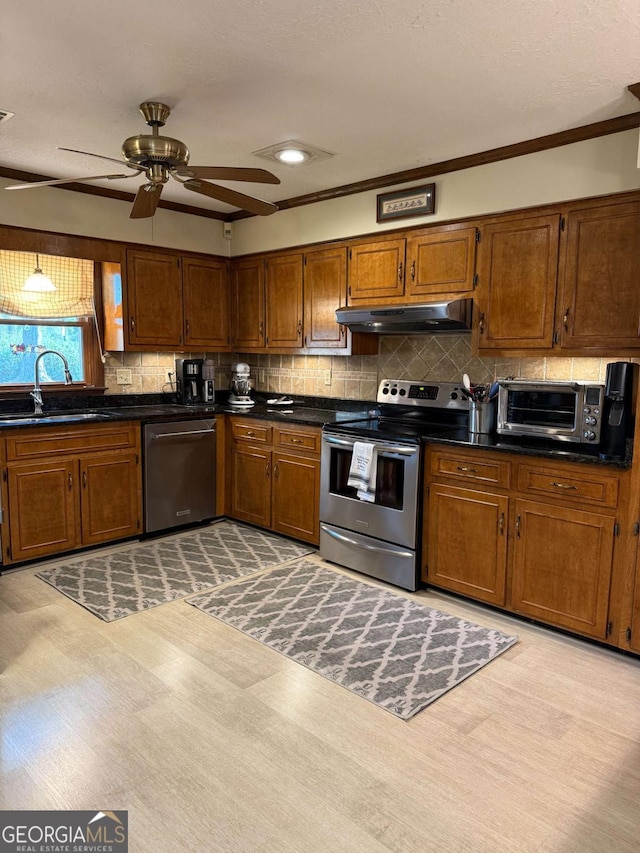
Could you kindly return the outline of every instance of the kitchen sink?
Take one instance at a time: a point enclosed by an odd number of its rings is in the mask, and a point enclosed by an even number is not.
[[[70,413],[34,415],[0,415],[0,427],[5,426],[29,425],[51,423],[69,423],[91,421],[102,421],[110,419],[107,413],[90,412],[82,413]]]

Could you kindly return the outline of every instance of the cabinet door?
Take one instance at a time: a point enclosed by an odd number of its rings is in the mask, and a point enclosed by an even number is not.
[[[423,580],[483,601],[504,606],[507,551],[508,498],[501,495],[444,485],[432,484],[429,491],[428,517],[427,570]]]
[[[609,591],[612,563],[614,518],[600,514],[518,499],[515,503],[516,521],[511,604],[514,611],[600,639],[606,636]]]
[[[235,347],[241,351],[247,348],[265,347],[264,305],[264,261],[261,257],[248,260],[237,262],[232,266],[232,284],[231,293],[232,299],[233,337]]]
[[[211,261],[203,259],[184,258],[182,262],[182,273],[184,316],[184,343],[186,347],[206,350],[212,348],[219,349],[229,345],[229,279],[227,262],[221,261]]]
[[[406,295],[432,297],[441,294],[472,293],[474,284],[476,235],[476,228],[450,226],[430,230],[424,233],[411,236],[407,241],[407,256]]]
[[[344,349],[346,345],[346,331],[345,326],[336,322],[335,310],[346,304],[346,286],[347,252],[346,247],[325,250],[306,253],[304,259],[304,346],[308,348],[327,348]]]
[[[280,533],[317,544],[319,543],[319,501],[320,459],[288,454],[273,451],[273,486],[272,529]]]
[[[640,347],[640,203],[623,204],[597,207],[569,212],[566,223],[566,254],[559,309],[562,313],[560,325],[562,346],[578,348],[605,347],[612,351]]]
[[[172,255],[131,250],[127,252],[127,280],[126,285],[128,312],[128,341],[130,345],[151,347],[155,349],[180,348],[183,343],[183,322],[181,274],[177,256]]]
[[[363,302],[387,301],[391,298],[400,301],[404,294],[405,238],[363,243],[353,245],[349,250],[348,277],[348,303]]]
[[[266,345],[272,347],[302,347],[303,343],[302,327],[303,315],[303,254],[298,254],[272,258],[266,262]]]
[[[140,485],[139,456],[134,452],[113,455],[103,454],[80,459],[82,544],[90,545],[135,535],[140,532]]]
[[[517,219],[489,225],[481,229],[481,237],[478,249],[478,288],[476,294],[478,313],[476,329],[479,350],[528,349],[551,348],[553,340],[560,215],[545,216]]]
[[[633,592],[630,632],[628,636],[629,647],[640,653],[640,555],[636,561],[635,584]]]
[[[11,561],[28,560],[75,548],[80,544],[78,518],[77,464],[73,459],[63,458],[58,460],[8,465],[8,500],[10,515]]]
[[[271,450],[238,443],[232,447],[232,468],[231,513],[234,518],[269,528],[271,519]]]

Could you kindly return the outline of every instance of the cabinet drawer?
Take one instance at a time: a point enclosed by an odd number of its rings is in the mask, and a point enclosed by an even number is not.
[[[616,508],[618,500],[619,481],[617,477],[590,470],[586,467],[578,471],[573,469],[567,471],[555,466],[543,466],[520,464],[518,468],[518,490],[524,493],[551,496],[561,499],[605,507]]]
[[[274,446],[308,451],[315,454],[320,452],[320,441],[321,437],[319,432],[305,431],[294,429],[276,427],[274,431]]]
[[[234,421],[232,424],[232,435],[234,440],[239,440],[271,445],[272,440],[272,427],[263,424],[248,422],[238,422]]]
[[[118,450],[137,447],[137,438],[139,434],[139,426],[131,423],[121,423],[112,425],[96,425],[88,427],[84,425],[71,425],[65,428],[55,427],[38,427],[33,429],[15,430],[12,435],[6,438],[7,461],[27,460],[37,457],[111,450]]]
[[[509,488],[510,482],[510,462],[499,458],[493,459],[485,456],[477,458],[470,454],[443,452],[437,451],[432,454],[430,472],[433,477],[445,477],[470,482],[475,481],[501,488]]]

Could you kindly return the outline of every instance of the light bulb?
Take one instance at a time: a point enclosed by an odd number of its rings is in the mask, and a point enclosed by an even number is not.
[[[33,274],[26,279],[22,288],[23,291],[34,292],[48,292],[57,291],[56,287],[49,277],[44,274],[40,268],[38,255],[36,255],[36,266]]]

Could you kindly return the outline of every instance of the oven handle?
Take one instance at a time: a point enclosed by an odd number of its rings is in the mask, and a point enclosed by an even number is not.
[[[418,448],[415,447],[407,448],[383,445],[373,441],[375,447],[378,452],[394,453],[406,456],[414,455],[418,452]],[[332,436],[324,435],[323,440],[329,443],[345,446],[353,448],[355,442],[347,440],[335,438]]]
[[[391,555],[412,558],[414,555],[412,551],[393,550],[356,541],[335,531],[330,529],[323,524],[320,525],[322,530],[330,536],[336,539],[366,550],[378,552]]]

